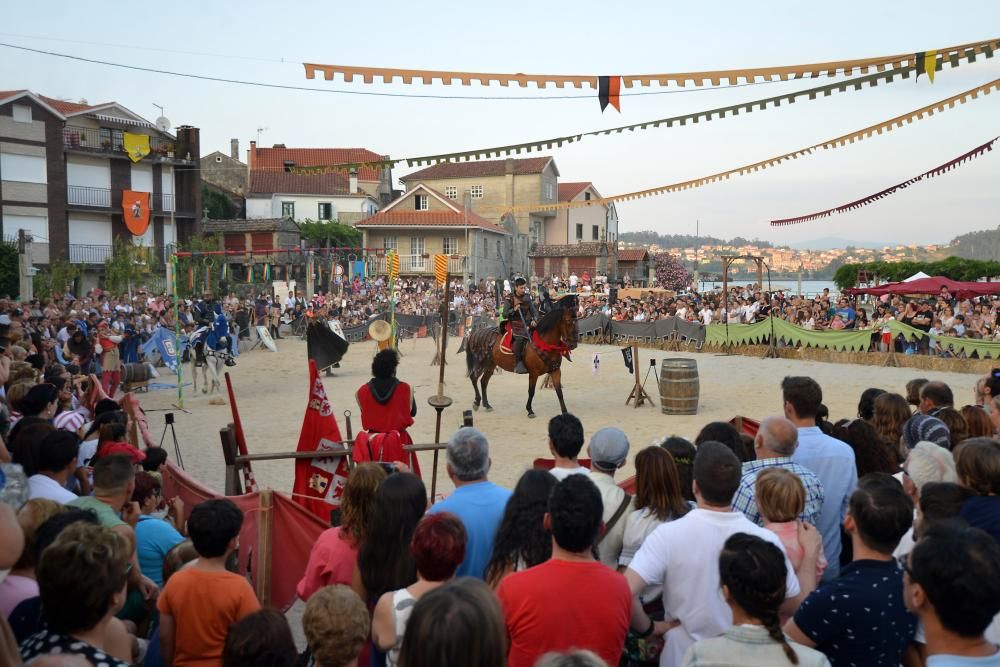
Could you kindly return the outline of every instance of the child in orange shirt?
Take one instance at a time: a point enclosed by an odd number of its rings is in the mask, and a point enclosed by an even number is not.
[[[225,499],[207,500],[194,507],[187,523],[188,533],[199,557],[170,577],[159,598],[161,648],[164,664],[176,667],[217,667],[221,665],[224,644],[230,625],[261,608],[253,590],[246,579],[225,569],[226,558],[237,549],[243,515],[232,501]]]

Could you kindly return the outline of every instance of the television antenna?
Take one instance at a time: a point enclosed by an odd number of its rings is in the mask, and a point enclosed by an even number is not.
[[[164,115],[164,107],[155,103],[151,104],[160,110],[160,115],[155,122],[156,127],[162,132],[167,133],[171,128],[171,123]]]

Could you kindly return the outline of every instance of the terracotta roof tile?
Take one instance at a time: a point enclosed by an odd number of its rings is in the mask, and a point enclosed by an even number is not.
[[[448,211],[409,211],[393,209],[389,211],[378,213],[355,224],[358,228],[388,226],[463,227],[467,225],[502,233],[507,233],[505,228],[478,215],[470,212],[467,218],[463,213]]]
[[[601,256],[614,253],[614,248],[611,243],[599,242],[586,242],[575,244],[537,245],[533,250],[529,252],[529,257],[561,257],[582,256],[586,257],[595,256]]]
[[[593,184],[590,182],[567,182],[567,183],[558,183],[558,195],[559,201],[571,201],[584,190]]]
[[[348,175],[340,173],[333,173],[310,175],[279,171],[263,171],[255,169],[250,171],[248,194],[269,194],[274,193],[295,194],[340,195],[345,196],[350,194]]]
[[[338,164],[370,162],[382,160],[384,156],[365,148],[268,148],[257,146],[251,162],[254,169],[271,169],[275,170],[284,168],[285,161],[291,161],[297,166],[314,166]],[[358,179],[365,181],[380,181],[380,174],[378,168],[364,167],[359,170]]]
[[[104,105],[95,105],[79,103],[56,99],[48,97],[39,94],[38,97],[64,115],[75,114],[95,107]]]
[[[260,232],[298,229],[298,225],[294,221],[283,218],[263,218],[261,219],[245,219],[202,220],[202,228],[205,233],[246,232]]]
[[[506,159],[462,162],[448,162],[436,164],[400,178],[401,181],[423,180],[449,178],[486,177],[504,176],[506,172]],[[528,175],[542,172],[552,159],[549,155],[538,157],[512,160],[515,175]]]
[[[630,248],[618,250],[617,256],[619,261],[641,261],[647,258],[648,252],[645,248]]]

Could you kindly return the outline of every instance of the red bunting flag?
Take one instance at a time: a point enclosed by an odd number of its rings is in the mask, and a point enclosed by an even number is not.
[[[295,500],[325,521],[330,521],[330,511],[339,507],[349,472],[347,456],[334,458],[296,459],[293,493]],[[297,447],[297,452],[329,451],[346,453],[337,421],[314,362],[310,359],[310,394]]]

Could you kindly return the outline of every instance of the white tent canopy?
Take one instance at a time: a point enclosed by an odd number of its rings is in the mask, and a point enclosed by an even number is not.
[[[919,280],[931,277],[921,271],[903,280],[902,282],[911,282]]]

